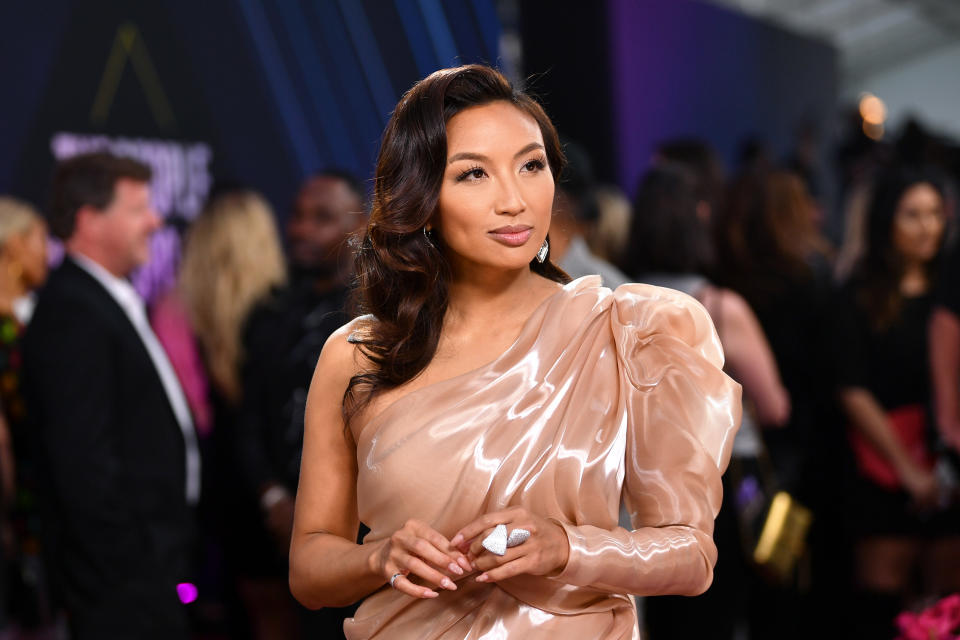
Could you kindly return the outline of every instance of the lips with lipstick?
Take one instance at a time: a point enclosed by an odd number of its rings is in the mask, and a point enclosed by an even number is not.
[[[508,246],[517,247],[524,245],[532,235],[533,228],[528,225],[507,225],[488,232],[489,236],[496,241]]]

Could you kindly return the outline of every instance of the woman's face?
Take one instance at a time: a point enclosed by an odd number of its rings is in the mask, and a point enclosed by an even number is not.
[[[438,209],[431,222],[441,236],[455,270],[464,268],[491,267],[509,270],[526,268],[544,242],[549,226],[554,195],[554,182],[547,160],[541,131],[534,118],[507,102],[500,101],[460,111],[447,122],[447,163],[439,196]]]
[[[938,252],[945,225],[945,215],[943,202],[939,193],[929,183],[918,183],[907,189],[901,198],[893,219],[892,240],[895,249],[905,259],[910,262],[926,263],[933,259]]]

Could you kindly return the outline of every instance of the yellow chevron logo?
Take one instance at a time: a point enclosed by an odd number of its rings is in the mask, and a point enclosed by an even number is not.
[[[129,61],[145,95],[154,119],[159,127],[169,129],[176,125],[173,113],[139,29],[132,22],[119,25],[91,111],[90,118],[93,124],[102,125],[106,123],[120,80]]]

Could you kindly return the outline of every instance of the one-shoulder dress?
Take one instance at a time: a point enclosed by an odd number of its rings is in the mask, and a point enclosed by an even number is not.
[[[366,598],[344,627],[348,639],[619,639],[639,638],[635,607],[629,595],[696,594],[708,588],[717,557],[711,531],[721,503],[721,481],[741,415],[741,387],[722,372],[723,353],[709,315],[693,298],[673,290],[641,284],[625,284],[612,291],[601,286],[599,277],[588,276],[569,283],[538,306],[511,347],[488,365],[411,392],[353,431],[357,446],[359,519],[372,529],[364,541],[385,539],[412,517],[423,520],[448,537],[479,515],[517,505],[562,524],[571,547],[567,565],[555,576],[522,575],[496,583],[476,583],[474,574],[456,578],[457,591],[440,590],[437,599],[416,599],[386,586]],[[621,500],[631,517],[633,531],[617,526]]]

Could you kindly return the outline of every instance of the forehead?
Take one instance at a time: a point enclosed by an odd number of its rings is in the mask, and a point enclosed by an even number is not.
[[[356,208],[359,200],[353,192],[344,181],[336,178],[324,176],[311,179],[304,184],[299,193],[297,198],[299,206],[306,207]]]
[[[915,184],[909,187],[902,195],[899,203],[901,208],[906,207],[936,207],[941,205],[941,198],[939,193],[931,184],[923,182]]]
[[[542,133],[535,119],[529,114],[508,102],[498,101],[492,103],[468,108],[454,115],[446,124],[448,154],[467,151],[490,154],[497,150],[505,151],[512,155],[515,151],[514,147],[520,148],[531,142],[543,143]],[[510,147],[504,148],[504,142],[509,142]]]
[[[127,178],[119,178],[114,185],[114,199],[121,199],[125,200],[132,199],[148,199],[150,194],[150,188],[149,183]]]

